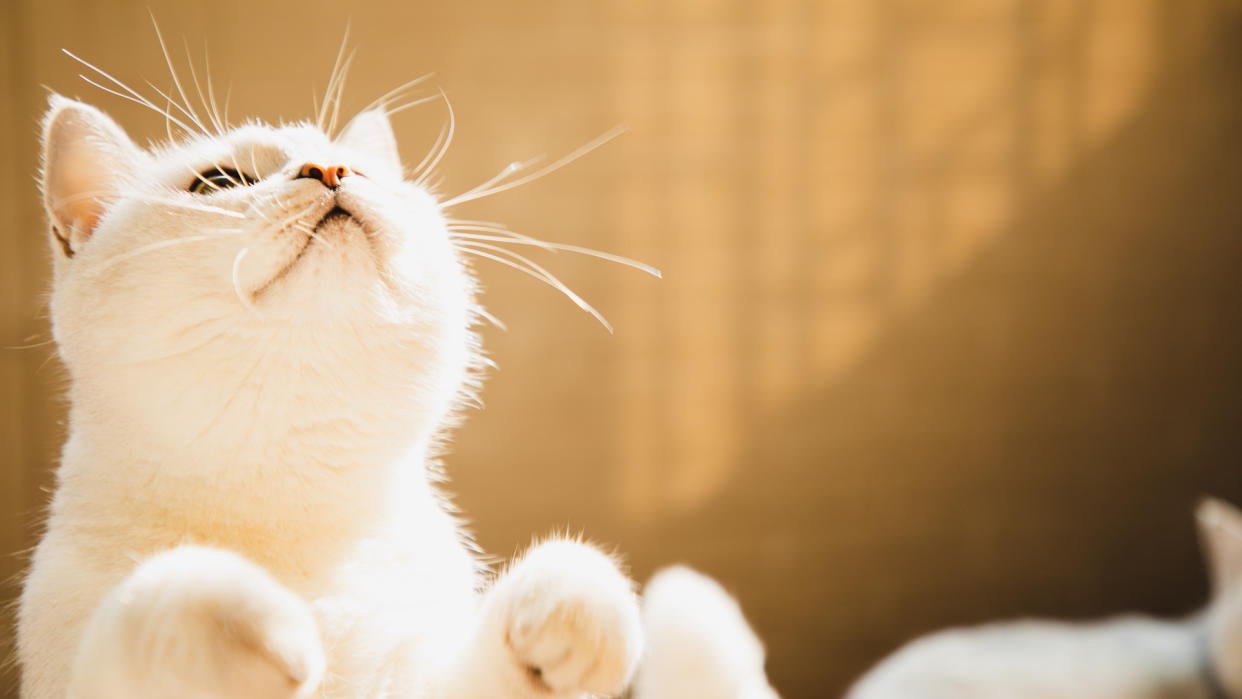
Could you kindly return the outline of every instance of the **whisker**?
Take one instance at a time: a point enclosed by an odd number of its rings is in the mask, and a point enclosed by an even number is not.
[[[50,345],[56,342],[55,337],[41,342],[22,345],[1,346],[0,349],[17,351],[24,350],[33,349]]]
[[[324,129],[328,106],[330,102],[338,76],[338,72],[345,54],[347,44],[350,31],[350,24],[347,22],[344,32],[332,69],[329,80],[324,93],[323,101],[317,114],[316,125],[321,131]]]
[[[324,238],[316,233],[314,231],[309,225],[299,222],[294,222],[292,225],[293,228],[306,234],[313,239],[320,242],[321,244],[330,249],[334,249],[335,246],[330,243]]]
[[[104,261],[101,266],[95,269],[96,274],[112,268],[119,263],[149,252],[188,243],[219,239],[218,235],[197,235],[160,241],[139,247],[113,256]]]
[[[225,103],[225,109],[221,115],[215,98],[208,52],[206,45],[206,40],[204,40],[204,64],[207,92],[210,102],[210,109],[217,124],[223,125],[225,131],[231,128],[228,121],[227,106],[227,100]]]
[[[153,12],[150,12],[151,21],[170,74],[178,93],[181,97],[184,104],[182,111],[188,115],[195,124],[199,126],[204,136],[209,137],[211,136],[194,109],[188,98],[174,67],[165,42]]]
[[[425,96],[427,97],[417,98],[392,108],[385,108],[385,112],[390,116],[401,112],[419,105],[439,99],[439,95]]]
[[[252,167],[253,176],[258,179],[262,179],[261,174],[257,165],[255,158],[255,145],[252,144],[249,151],[250,160]]]
[[[257,311],[251,300],[246,298],[245,294],[241,291],[240,278],[240,266],[245,256],[248,252],[250,248],[243,248],[237,255],[234,260],[232,267],[232,280],[235,293],[242,305],[249,311],[262,317],[262,314]]]
[[[228,119],[229,107],[231,103],[231,98],[232,84],[230,83],[227,87],[222,109],[223,109],[222,118],[227,127],[229,123]]]
[[[428,165],[426,165],[426,170],[415,181],[415,185],[422,185],[431,174],[436,166],[447,152],[451,144],[455,128],[455,116],[450,102],[446,94],[442,88],[438,88],[440,95],[444,101],[448,114],[448,125],[445,139],[442,146]]]
[[[390,101],[399,97],[410,88],[424,82],[435,74],[429,73],[401,84],[385,93],[371,102],[365,107],[357,112],[355,117],[359,114],[369,111],[378,107],[382,107],[388,112],[387,105]],[[435,95],[426,99],[435,99]]]
[[[614,329],[603,315],[546,269],[523,256],[506,249],[482,243],[461,242],[453,247],[468,254],[484,257],[516,269],[544,282],[561,292],[581,309],[590,314],[611,334]]]
[[[507,325],[494,315],[482,307],[477,305],[473,311],[479,316],[490,323],[494,326],[503,331],[507,331],[508,329]],[[495,364],[487,360],[486,360],[489,365],[495,368]]]
[[[105,77],[133,93],[136,97],[116,91],[101,84],[82,74],[77,76],[89,84],[103,91],[113,95],[148,108],[162,115],[183,130],[188,135],[198,135],[195,131],[177,118],[172,116],[169,110],[160,108],[132,89],[69,52],[62,49],[64,53],[95,70]]]
[[[190,132],[196,135],[200,134],[206,138],[210,138],[212,135],[207,128],[191,110],[180,104],[169,94],[166,93],[151,81],[147,79],[146,84],[152,88],[158,95],[164,98],[171,107],[176,109],[192,121],[198,128],[199,132]]]
[[[183,208],[221,215],[237,219],[245,219],[246,215],[242,213],[205,204],[200,204],[174,200],[169,200],[154,198],[150,198],[150,200],[164,202],[178,207]]]
[[[197,180],[202,182],[210,187],[214,189],[216,186],[204,177],[200,172],[196,171],[193,167],[186,165],[185,167],[187,171],[191,173]],[[240,186],[242,185],[221,169],[218,162],[212,161],[212,164],[219,173],[223,175],[233,183],[233,186]]]
[[[479,185],[458,196],[463,196],[474,192],[481,191],[501,181],[510,176],[514,173],[522,170],[544,159],[545,156],[539,155],[524,162],[518,161],[511,162],[499,171],[496,175]]]
[[[576,245],[543,241],[514,233],[512,236],[488,235],[465,233],[451,235],[452,237],[495,242],[506,242],[517,245],[533,246],[554,252],[563,251],[591,257],[623,265],[643,272],[657,278],[662,278],[662,274],[659,269],[630,258]],[[489,231],[495,229],[480,229]],[[503,231],[508,234],[512,231]]]
[[[625,131],[625,127],[619,126],[613,128],[574,151],[552,163],[538,170],[523,177],[497,185],[488,189],[474,188],[440,203],[441,208],[447,207],[499,193],[522,185],[545,176],[611,141]]]
[[[245,214],[209,205],[182,201],[176,198],[166,198],[149,194],[119,194],[111,190],[94,190],[60,198],[49,204],[54,208],[76,200],[95,197],[104,198],[123,198],[162,203],[173,206],[223,215],[239,219],[246,219]]]
[[[198,78],[188,43],[188,39],[183,38],[184,48],[187,60],[187,65],[190,72],[193,84],[199,98],[200,103],[203,108],[207,118],[214,128],[217,135],[223,135],[225,130],[219,121],[217,116],[210,107]]]
[[[441,129],[436,139],[431,148],[425,156],[412,171],[413,174],[419,174],[439,149],[448,131],[448,127],[446,123]]]
[[[557,252],[557,248],[550,243],[500,228],[495,228],[480,226],[451,226],[447,227],[450,238],[461,238],[520,243],[536,246],[553,253]]]
[[[79,74],[80,78],[100,89],[149,108],[168,117],[172,116],[165,110],[161,110],[146,97],[118,79],[97,66],[74,54],[67,49],[61,48],[62,52],[80,64],[94,71],[129,94],[123,94],[99,84],[83,75]],[[191,130],[183,123],[174,119],[178,125],[188,133],[195,133]]]
[[[333,109],[326,133],[330,139],[335,132],[339,117],[343,93],[348,77],[349,71],[356,54],[356,50],[350,52],[349,56],[345,60],[341,69],[340,79],[338,80],[336,93],[334,99]]]

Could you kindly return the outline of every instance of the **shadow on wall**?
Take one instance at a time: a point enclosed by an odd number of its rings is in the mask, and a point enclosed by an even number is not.
[[[946,625],[1030,614],[1080,618],[1131,609],[1174,615],[1196,606],[1207,595],[1190,514],[1198,496],[1210,493],[1241,502],[1242,329],[1238,312],[1242,286],[1242,99],[1242,24],[1221,25],[1215,46],[1167,72],[1130,124],[1051,189],[1031,197],[997,244],[899,326],[845,380],[767,420],[729,488],[704,509],[644,534],[649,541],[628,546],[640,575],[675,554],[728,581],[746,581],[736,592],[767,642],[773,682],[789,697],[836,695],[873,662],[911,636]]]

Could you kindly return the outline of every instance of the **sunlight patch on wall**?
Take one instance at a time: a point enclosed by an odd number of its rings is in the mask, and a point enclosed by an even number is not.
[[[660,258],[667,276],[657,290],[634,281],[628,293],[619,379],[624,384],[617,491],[625,514],[637,521],[694,509],[727,485],[744,449],[742,425],[782,410],[847,374],[896,323],[909,316],[1005,233],[1030,197],[1067,174],[1081,158],[1107,142],[1138,110],[1171,42],[1157,0],[1054,0],[1033,3],[949,2],[934,4],[858,0],[766,2],[735,10],[727,22],[701,22],[703,0],[681,0],[668,6],[672,31],[624,31],[615,52],[616,108],[642,141],[648,149],[635,148],[635,170],[656,178],[626,182],[616,196],[620,239],[642,242]],[[654,323],[646,313],[657,307],[668,309]],[[640,157],[663,165],[637,168]],[[622,12],[617,21],[648,16]]]

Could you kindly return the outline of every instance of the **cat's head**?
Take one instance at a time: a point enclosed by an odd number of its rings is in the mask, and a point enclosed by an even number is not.
[[[102,421],[173,449],[232,443],[264,419],[296,431],[331,425],[337,442],[435,426],[456,400],[474,358],[472,281],[453,248],[437,202],[426,190],[406,179],[388,118],[378,109],[361,113],[334,139],[307,123],[275,127],[255,124],[144,149],[137,146],[103,111],[54,95],[44,122],[42,187],[55,263],[51,310],[54,334],[71,375],[78,422]]]
[[[1196,513],[1197,525],[1204,550],[1208,560],[1212,594],[1207,620],[1208,647],[1213,667],[1222,686],[1229,696],[1242,696],[1242,511],[1220,499],[1208,498],[1201,503]]]

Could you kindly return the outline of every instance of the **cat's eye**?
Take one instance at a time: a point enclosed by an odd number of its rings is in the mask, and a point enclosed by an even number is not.
[[[224,189],[241,185],[250,185],[256,183],[255,179],[246,174],[230,168],[214,168],[198,174],[198,175],[188,188],[189,192],[197,194],[209,194]]]

